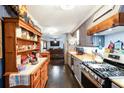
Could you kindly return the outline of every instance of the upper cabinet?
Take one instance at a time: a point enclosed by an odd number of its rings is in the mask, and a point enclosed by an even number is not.
[[[124,16],[123,18],[124,14],[123,9],[124,11],[123,6],[119,6],[111,5],[112,6],[107,5],[105,6],[101,6],[101,7],[92,17],[90,21],[90,23],[88,27],[87,35],[93,35],[93,34],[101,32],[110,28],[117,27],[115,26],[119,26],[122,25],[120,26],[124,25]]]

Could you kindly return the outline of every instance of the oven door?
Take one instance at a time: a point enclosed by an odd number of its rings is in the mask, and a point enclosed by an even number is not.
[[[101,85],[96,83],[95,80],[90,77],[89,74],[85,73],[86,72],[81,72],[81,83],[84,88],[96,88],[103,87]]]
[[[98,76],[93,72],[90,70],[83,69],[81,72],[81,83],[83,87],[88,88],[110,88],[111,86],[111,81],[108,79],[103,79]]]

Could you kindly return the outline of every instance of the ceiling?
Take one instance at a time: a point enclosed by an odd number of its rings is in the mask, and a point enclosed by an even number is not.
[[[86,5],[78,6],[74,6],[74,8],[66,10],[64,10],[60,7],[62,6],[54,5],[28,5],[27,8],[29,12],[33,17],[34,19],[38,21],[38,22],[42,27],[43,28],[42,31],[44,34],[44,36],[51,37],[49,36],[55,37],[63,34],[72,32],[79,24],[83,22],[93,13],[96,6],[94,5]],[[47,28],[51,28],[49,27],[56,28],[57,30],[57,32],[52,35],[51,35],[47,32],[46,31]]]

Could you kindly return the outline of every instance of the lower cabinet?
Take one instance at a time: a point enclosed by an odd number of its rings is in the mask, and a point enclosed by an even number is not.
[[[44,88],[48,79],[48,62],[45,62],[40,68],[33,73],[32,72],[31,79],[31,88]]]
[[[13,88],[44,88],[48,79],[48,66],[49,62],[47,61],[42,64],[36,67],[36,68],[30,75],[30,84],[28,85],[21,85],[13,86]],[[7,88],[11,87],[9,85],[9,74],[6,74],[5,77],[5,87]]]
[[[81,70],[80,66],[82,62],[76,58],[74,60],[74,67],[73,71],[75,75],[79,82],[80,84],[81,82]]]
[[[71,69],[71,54],[68,53],[68,65]]]
[[[40,69],[36,70],[33,74],[32,72],[31,79],[31,87],[34,88],[38,87],[40,85],[38,85],[40,81]]]

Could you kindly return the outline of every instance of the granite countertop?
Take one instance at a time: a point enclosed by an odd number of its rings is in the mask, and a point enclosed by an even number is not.
[[[77,55],[75,51],[69,51],[69,55],[70,54],[75,57],[82,61],[94,61],[94,55],[88,54],[86,53],[82,55]]]

